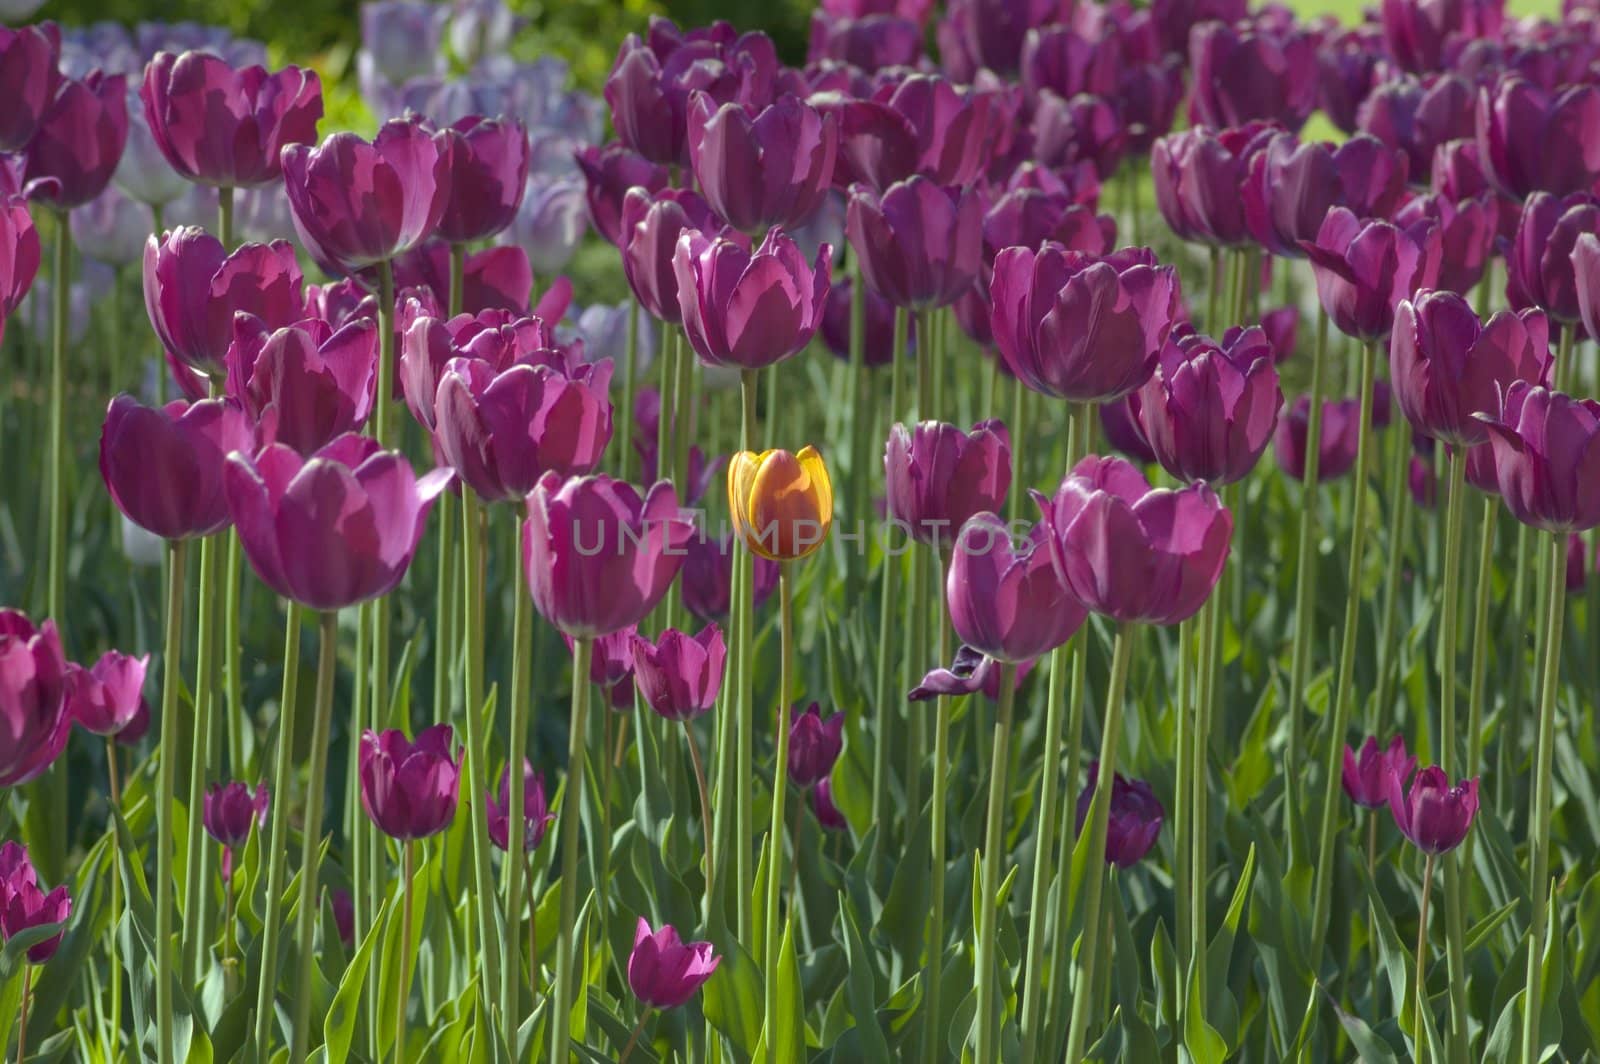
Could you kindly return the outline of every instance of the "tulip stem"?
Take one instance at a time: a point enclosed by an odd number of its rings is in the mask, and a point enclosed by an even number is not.
[[[890,737],[891,722],[890,663],[897,578],[900,567],[899,555],[889,551],[886,547],[882,561],[882,592],[877,654],[877,669],[874,688],[875,732],[873,778],[873,823],[879,826],[874,847],[880,855],[887,843],[889,808],[889,776],[888,757],[891,746]],[[892,423],[901,402],[901,364],[905,358],[908,319],[904,308],[895,308],[893,331],[893,358],[890,368],[891,385],[890,418]]]
[[[192,720],[193,731],[189,772],[188,809],[192,814],[202,810],[208,765],[208,737],[213,708],[215,663],[218,632],[216,621],[219,535],[212,535],[200,541],[197,635],[198,642]],[[202,893],[205,889],[204,875],[210,862],[204,858],[209,852],[202,839],[202,817],[191,814],[187,819],[185,888],[183,897],[181,974],[190,984],[197,982],[200,973]]]
[[[524,838],[526,810],[525,779],[523,767],[528,727],[531,680],[531,663],[534,627],[532,598],[525,581],[515,580],[511,591],[514,597],[513,640],[513,658],[506,771],[508,818],[506,859],[503,864],[505,896],[505,949],[502,973],[502,1008],[508,1046],[515,1046],[520,1020],[520,964],[517,959],[519,954],[522,887],[520,882],[522,862],[514,857]],[[507,507],[514,528],[519,524],[520,508]]]
[[[870,505],[872,474],[866,402],[869,392],[865,360],[865,288],[860,276],[859,257],[852,251],[847,252],[846,269],[850,286],[849,351],[851,416],[850,431],[851,482],[849,488],[848,517],[853,524],[867,522]],[[849,554],[851,586],[858,586],[864,560],[864,551],[853,551]]]
[[[1224,283],[1224,270],[1222,256],[1222,249],[1213,246],[1210,250],[1210,282],[1207,288],[1207,294],[1205,327],[1214,335],[1220,335],[1219,307]]]
[[[1078,954],[1082,964],[1079,980],[1075,986],[1066,1060],[1081,1061],[1096,996],[1100,971],[1103,900],[1107,871],[1105,857],[1111,798],[1122,726],[1123,699],[1136,631],[1132,622],[1124,622],[1118,629],[1110,672],[1101,741],[1101,750],[1089,816],[1089,859],[1091,866],[1085,889],[1083,917],[1083,938]]]
[[[677,376],[676,367],[679,356],[679,347],[676,330],[666,328],[663,332],[659,370],[659,392],[660,404],[658,412],[654,479],[671,479],[673,464],[672,459],[674,434],[682,431],[674,422],[677,410],[676,395]]]
[[[1339,665],[1332,703],[1329,708],[1328,751],[1324,767],[1323,792],[1316,873],[1316,886],[1312,927],[1312,958],[1321,955],[1332,896],[1332,882],[1338,870],[1333,854],[1335,827],[1342,806],[1338,799],[1343,751],[1350,713],[1356,644],[1358,638],[1367,520],[1367,475],[1369,467],[1376,345],[1368,342],[1362,346],[1359,392],[1360,404],[1357,451],[1352,482],[1353,495],[1346,605]]]
[[[410,986],[415,883],[415,840],[401,840],[404,875],[403,889],[402,932],[398,969],[398,991],[396,1001],[394,1059],[397,1064],[405,1064],[406,1007]],[[514,840],[520,842],[518,822],[513,820],[508,830],[508,844]],[[507,861],[513,868],[521,863],[513,858]]]
[[[314,941],[321,906],[318,891],[319,855],[321,850],[323,809],[337,659],[338,611],[326,611],[319,614],[319,654],[304,821],[302,827],[302,861],[297,936],[300,968],[295,987],[290,1064],[305,1061],[310,1042],[310,1000],[315,962]],[[274,822],[286,819],[280,811]]]
[[[218,239],[225,253],[231,250],[233,245],[235,204],[234,189],[228,186],[221,186],[217,188],[218,198]]]
[[[1012,381],[1013,404],[1012,411],[1011,441],[1013,454],[1014,476],[1008,504],[1008,518],[1013,521],[1020,520],[1030,483],[1027,476],[1027,401],[1028,389],[1019,381]],[[999,360],[998,354],[994,357]]]
[[[1000,907],[998,894],[1003,850],[1004,810],[1009,797],[1008,770],[1014,699],[1015,664],[1007,662],[1001,665],[998,677],[999,695],[995,725],[982,856],[982,880],[978,897],[982,899],[982,911],[977,914],[979,941],[975,978],[977,982],[977,1064],[993,1064],[998,1060],[1004,1004],[997,1001],[998,965],[996,946]]]
[[[293,769],[293,737],[295,728],[300,649],[301,607],[293,601],[286,601],[284,666],[280,703],[276,760],[272,796],[279,809],[272,818],[271,837],[267,855],[268,865],[265,908],[263,914],[263,947],[255,1016],[255,1041],[257,1057],[267,1059],[277,977],[282,901],[288,845],[288,808]]]
[[[780,638],[781,645],[778,718],[773,775],[771,821],[769,840],[763,944],[765,955],[765,1013],[768,1044],[772,1044],[779,1007],[779,912],[784,859],[785,807],[787,789],[791,718],[790,705],[794,680],[794,647],[791,562],[779,562]]]
[[[714,892],[714,869],[712,821],[705,773],[698,747],[690,721],[686,719],[681,722],[686,739],[696,780],[699,797],[706,852],[705,857],[705,893],[709,898]]]
[[[173,873],[174,843],[173,805],[175,801],[178,736],[178,696],[181,683],[180,662],[183,639],[185,564],[188,544],[182,539],[168,542],[169,561],[164,652],[164,676],[160,733],[160,769],[158,787],[158,863],[156,899],[157,931],[157,977],[158,1053],[161,1064],[172,1064],[174,1057],[173,1030],[173,980],[171,940],[173,932],[174,884]]]
[[[638,321],[640,308],[631,288],[626,306],[628,317],[626,323],[622,389],[622,409],[620,417],[616,418],[620,429],[619,452],[619,478],[625,482],[631,482],[635,421],[634,408],[635,404],[639,335]]]
[[[484,675],[483,556],[486,534],[480,516],[481,504],[475,492],[463,485],[462,496],[464,565],[466,580],[464,607],[465,676],[468,789],[467,803],[471,829],[473,880],[476,897],[471,903],[476,911],[485,988],[500,987],[499,942],[493,909],[494,899],[486,821],[487,776],[486,769],[487,745],[484,730]],[[508,827],[508,841],[520,825]],[[520,774],[520,762],[512,770],[514,775]],[[563,905],[569,892],[564,883]],[[579,795],[568,794],[574,803]]]
[[[226,532],[227,550],[224,564],[226,627],[224,642],[226,701],[228,709],[229,737],[230,742],[228,763],[234,778],[244,779],[249,775],[245,761],[244,732],[253,727],[253,722],[243,703],[241,611],[242,553],[237,531],[231,528]]]
[[[451,667],[457,647],[457,635],[454,624],[456,600],[460,597],[455,578],[460,570],[454,533],[458,519],[456,514],[457,500],[451,492],[444,492],[438,500],[440,515],[438,534],[437,579],[434,629],[434,713],[439,722],[448,722],[451,716]]]
[[[1566,532],[1549,533],[1546,611],[1542,630],[1543,662],[1540,687],[1539,722],[1531,818],[1529,895],[1532,902],[1523,1024],[1521,1061],[1536,1061],[1541,1043],[1542,965],[1549,901],[1550,826],[1556,705],[1559,692],[1559,669],[1565,609],[1564,591]]]
[[[574,954],[574,931],[577,903],[579,810],[582,802],[584,760],[590,685],[588,678],[593,650],[593,639],[585,637],[574,640],[571,706],[569,728],[568,773],[561,803],[559,830],[561,845],[560,918],[557,948],[555,993],[553,999],[551,1062],[563,1064],[570,1058],[570,1024],[575,995],[575,980],[585,966]]]
[[[933,1023],[924,1026],[924,1058],[932,1064],[942,1059],[946,1051],[940,1023],[943,973],[942,957],[945,934],[945,881],[947,858],[946,842],[948,813],[949,748],[952,699],[948,694],[940,694],[936,701],[931,809],[931,886],[932,912],[928,935],[926,987],[928,1013]],[[940,593],[936,613],[939,632],[938,662],[950,661],[952,636],[950,622]],[[937,575],[942,575],[945,566],[941,555]]]
[[[448,317],[452,318],[462,313],[464,309],[464,279],[465,261],[468,249],[466,244],[451,242],[449,249],[449,266]]]
[[[1390,510],[1389,517],[1388,544],[1383,593],[1383,609],[1378,646],[1379,662],[1377,692],[1373,703],[1369,732],[1375,735],[1382,731],[1393,717],[1393,701],[1399,668],[1399,641],[1395,630],[1399,618],[1400,576],[1404,556],[1410,540],[1412,501],[1407,480],[1411,443],[1407,432],[1394,432],[1389,441],[1391,454],[1384,489]],[[1456,570],[1449,567],[1448,556],[1449,536],[1446,532],[1447,557],[1446,582]],[[1450,507],[1447,503],[1446,514],[1448,527]]]
[[[110,999],[110,1037],[114,1046],[122,1036],[121,1009],[122,997],[121,988],[123,967],[120,961],[119,934],[112,933],[108,939]],[[122,917],[123,903],[121,891],[121,861],[120,834],[113,829],[110,833],[112,868],[116,871],[111,877],[111,927],[117,927]],[[114,736],[106,736],[105,744],[109,781],[109,796],[112,807],[120,812],[121,798],[116,741]],[[115,1060],[114,1049],[106,1059]]]
[[[1452,779],[1458,775],[1458,755],[1455,713],[1457,633],[1457,613],[1459,605],[1462,529],[1465,511],[1464,489],[1466,456],[1463,447],[1452,447],[1449,452],[1442,604],[1437,655],[1440,684],[1440,723],[1441,745],[1440,764]]]
[[[625,1064],[642,1033],[649,1014],[649,1006],[641,1006],[639,1018],[632,1030],[629,1038],[618,1058],[618,1064]]]
[[[17,1057],[17,1064],[23,1064],[27,1055],[27,1035],[28,1017],[31,1001],[32,965],[25,961],[23,967],[23,981],[18,1028]]]
[[[1291,836],[1298,833],[1299,785],[1303,755],[1304,691],[1310,664],[1312,634],[1316,626],[1315,611],[1316,567],[1314,563],[1319,485],[1320,444],[1322,428],[1329,315],[1319,304],[1316,337],[1312,357],[1310,397],[1304,453],[1295,585],[1295,598],[1289,696],[1285,707],[1289,718],[1285,781],[1290,813],[1288,819]]]
[[[754,926],[753,903],[754,871],[751,865],[751,844],[754,839],[750,796],[754,794],[753,769],[753,641],[754,589],[753,554],[735,543],[735,565],[741,569],[742,580],[734,583],[740,590],[734,613],[739,628],[736,703],[736,719],[738,727],[737,776],[734,801],[737,819],[736,865],[738,873],[736,898],[740,941],[751,942]],[[741,451],[753,450],[756,413],[756,394],[759,378],[758,371],[744,369],[741,373]]]
[[[58,211],[53,257],[51,372],[49,407],[49,430],[51,465],[49,481],[49,549],[47,571],[46,615],[61,621],[65,610],[67,531],[66,475],[67,465],[65,430],[66,352],[72,264],[72,241],[68,211]]]
[[[1487,666],[1490,653],[1489,610],[1492,594],[1494,550],[1499,500],[1495,494],[1485,496],[1481,521],[1475,609],[1471,676],[1469,694],[1467,747],[1468,753],[1462,775],[1472,775],[1478,773],[1481,757],[1481,738]],[[1473,837],[1470,833],[1464,843],[1467,847],[1464,863],[1470,868]]]
[[[1415,993],[1414,1039],[1416,1050],[1415,1057],[1418,1064],[1422,1064],[1425,1058],[1428,1044],[1427,1025],[1424,1015],[1427,1008],[1426,971],[1427,924],[1429,913],[1429,906],[1436,856],[1430,852],[1426,858],[1420,907],[1415,962],[1416,975]]]

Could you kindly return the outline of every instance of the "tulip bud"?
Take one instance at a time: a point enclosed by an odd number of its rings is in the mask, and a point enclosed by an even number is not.
[[[1115,773],[1111,790],[1108,826],[1104,858],[1107,863],[1124,869],[1133,866],[1147,854],[1158,838],[1164,820],[1165,810],[1148,784]],[[1079,796],[1076,809],[1076,830],[1081,833],[1089,811],[1097,782],[1099,763],[1097,759],[1089,765],[1086,783]]]
[[[1500,493],[1515,518],[1527,525],[1553,532],[1576,532],[1600,525],[1600,493],[1593,491],[1595,463],[1600,460],[1600,401],[1579,399],[1522,380],[1510,385],[1498,415],[1476,414],[1488,430]]]
[[[361,318],[334,331],[322,320],[313,319],[269,333],[254,323],[241,323],[228,353],[228,391],[257,423],[259,444],[283,443],[303,455],[313,453],[344,433],[360,430],[372,412],[380,342],[374,320]]]
[[[827,467],[817,449],[807,445],[797,455],[781,449],[753,452],[737,452],[730,461],[728,475],[729,509],[735,532],[753,554],[774,561],[793,561],[813,553],[827,538],[833,515],[833,491]]]
[[[1189,40],[1189,56],[1193,73],[1189,106],[1192,123],[1217,128],[1236,127],[1255,120],[1273,121],[1292,131],[1300,129],[1316,105],[1318,40],[1314,35],[1296,29],[1278,33],[1263,24],[1241,30],[1219,21],[1196,27]]]
[[[1439,231],[1431,222],[1418,222],[1404,230],[1382,220],[1363,222],[1345,207],[1337,207],[1328,212],[1315,240],[1301,243],[1311,261],[1321,303],[1336,326],[1347,335],[1364,342],[1379,341],[1391,331],[1396,305],[1421,289],[1434,286],[1441,250]]]
[[[814,265],[808,265],[791,238],[775,227],[753,253],[740,241],[685,229],[680,236],[672,259],[685,335],[696,354],[709,364],[759,370],[804,350],[820,326],[831,274],[831,248],[821,248]]]
[[[38,125],[24,152],[23,180],[26,197],[58,210],[70,210],[91,202],[106,188],[119,163],[128,134],[126,80],[122,75],[108,76],[96,70],[82,80],[63,81],[39,119]]]
[[[725,623],[729,618],[734,539],[730,532],[717,540],[694,534],[688,542],[682,570],[682,586],[684,605],[692,615],[704,622]],[[758,610],[776,589],[780,566],[775,562],[758,556],[754,558],[754,605]]]
[[[692,637],[670,628],[663,632],[655,644],[636,634],[631,637],[634,677],[639,692],[651,709],[668,720],[685,721],[698,717],[713,707],[723,682],[726,650],[721,630],[713,623]]]
[[[66,923],[72,913],[72,900],[64,884],[46,893],[35,883],[33,870],[30,864],[25,873],[16,875],[8,882],[0,883],[0,933],[7,939],[36,927]],[[65,929],[27,948],[26,959],[29,964],[40,965],[49,961],[59,947]]]
[[[1064,642],[1081,626],[1086,614],[1056,579],[1046,541],[1045,525],[1035,524],[1019,542],[1014,542],[1007,526],[994,513],[982,512],[967,520],[957,535],[946,582],[946,599],[954,630],[963,642],[985,655],[1013,664],[1039,657]]]
[[[590,219],[596,230],[612,245],[623,246],[629,227],[625,220],[625,200],[635,187],[641,188],[647,200],[668,189],[668,173],[665,167],[649,161],[621,144],[613,142],[602,146],[587,146],[576,152],[576,162],[585,179],[585,196]],[[684,190],[678,195],[699,195]]]
[[[533,771],[531,764],[524,758],[523,768],[524,784],[524,815],[521,836],[522,853],[527,853],[537,849],[545,837],[548,826],[555,818],[547,806],[542,774]],[[486,810],[489,836],[492,844],[503,852],[508,852],[510,833],[510,765],[502,769],[498,791],[486,794]]]
[[[659,1009],[675,1008],[685,1004],[716,970],[720,962],[710,942],[681,943],[676,930],[668,924],[653,932],[646,918],[640,916],[638,920],[633,948],[628,961],[627,972],[630,989],[642,1004]]]
[[[330,907],[337,931],[344,946],[348,949],[354,946],[354,912],[353,899],[349,892],[343,889],[335,888],[330,892]]]
[[[1452,786],[1442,768],[1432,765],[1418,773],[1407,794],[1403,778],[1397,771],[1388,774],[1388,803],[1396,824],[1407,838],[1426,854],[1437,855],[1450,851],[1463,841],[1470,829],[1479,807],[1477,778],[1468,779]]]
[[[471,243],[493,237],[512,224],[522,203],[529,170],[530,155],[527,130],[516,120],[468,116],[443,130],[441,155],[448,173],[448,195],[438,221],[438,235],[450,243]]]
[[[1386,748],[1380,750],[1376,737],[1369,736],[1365,741],[1358,756],[1349,746],[1345,746],[1341,782],[1344,792],[1356,805],[1369,809],[1383,808],[1389,804],[1390,777],[1397,777],[1402,784],[1409,779],[1416,766],[1417,758],[1407,753],[1404,737],[1396,734]]]
[[[835,712],[825,719],[821,716],[819,703],[813,702],[801,713],[793,717],[790,727],[787,769],[790,780],[798,787],[808,787],[828,777],[842,751],[844,718],[843,713]]]
[[[380,735],[369,729],[362,734],[359,756],[361,803],[374,825],[389,836],[405,843],[437,834],[449,826],[455,815],[459,791],[459,769],[450,748],[453,731],[446,723],[423,729],[411,743],[399,729],[388,729]]]
[[[66,700],[67,666],[54,622],[46,619],[37,629],[26,615],[11,609],[0,610],[0,787],[13,787],[36,778],[49,768],[65,748],[72,722]]]
[[[838,134],[834,118],[823,114],[792,95],[783,95],[770,106],[756,113],[737,103],[718,104],[705,92],[695,92],[690,98],[687,147],[698,186],[713,209],[734,228],[751,233],[774,226],[790,226],[804,221],[816,210],[831,181],[837,150]]]
[[[230,453],[252,449],[252,435],[248,421],[239,405],[229,400],[175,401],[160,408],[145,407],[124,393],[110,402],[100,437],[100,473],[116,505],[123,514],[144,529],[169,540],[205,537],[228,525],[229,515],[223,488],[223,463]]]
[[[69,663],[66,684],[67,710],[72,719],[91,733],[102,736],[117,736],[130,725],[145,703],[142,690],[149,662],[149,654],[136,658],[114,651],[107,651],[89,670]]]
[[[46,22],[37,25],[12,27],[0,26],[0,98],[8,102],[0,112],[0,154],[22,151],[32,139],[44,115],[56,98],[62,78],[59,68],[62,35],[54,22]]]
[[[864,185],[852,188],[847,213],[846,231],[852,248],[859,257],[862,276],[873,289],[898,307],[920,309],[950,305],[974,281],[981,265],[983,205],[973,190],[941,186],[919,175],[891,186],[880,198]]]
[[[967,520],[981,511],[1001,511],[1012,483],[1010,436],[1002,422],[990,420],[977,423],[969,435],[949,424],[927,420],[910,429],[898,423],[892,428],[884,459],[889,516],[909,526],[910,535],[919,542],[935,544],[946,550]]]
[[[818,781],[810,792],[813,811],[821,828],[832,831],[843,831],[848,829],[848,822],[834,803],[831,792],[832,788],[831,779],[825,778]]]
[[[1486,173],[1501,191],[1519,201],[1535,190],[1559,196],[1588,191],[1600,175],[1600,157],[1594,152],[1589,131],[1600,125],[1600,88],[1586,84],[1570,84],[1554,92],[1533,84],[1516,73],[1507,73],[1479,92],[1475,138]]]
[[[40,239],[23,199],[0,197],[0,338],[3,338],[5,321],[17,308],[27,294],[37,274],[41,255]]]
[[[1527,197],[1513,240],[1507,252],[1507,294],[1512,306],[1519,309],[1536,305],[1559,323],[1570,324],[1581,320],[1583,294],[1575,271],[1575,248],[1582,236],[1600,229],[1600,202],[1588,195],[1574,195],[1562,200],[1542,192]]]
[[[1242,188],[1247,181],[1253,156],[1264,149],[1276,132],[1273,127],[1255,123],[1214,133],[1203,126],[1156,139],[1150,153],[1156,204],[1168,226],[1183,240],[1218,247],[1244,247],[1253,240],[1246,218]]]

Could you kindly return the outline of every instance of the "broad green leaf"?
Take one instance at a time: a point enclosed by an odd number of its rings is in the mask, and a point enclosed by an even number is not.
[[[374,915],[372,925],[346,968],[323,1026],[327,1058],[330,1064],[343,1064],[348,1055],[356,1020],[361,1010],[363,991],[373,952],[385,926],[387,902],[380,902],[380,907]]]

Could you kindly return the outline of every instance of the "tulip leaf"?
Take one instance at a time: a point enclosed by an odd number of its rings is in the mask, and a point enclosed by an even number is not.
[[[865,1060],[888,1060],[891,1056],[877,1016],[873,957],[868,951],[860,930],[858,916],[848,896],[841,892],[839,896],[840,911],[846,934],[845,942],[847,965],[846,988],[852,1013]],[[929,1017],[929,1023],[937,1025],[942,1017]]]
[[[380,1053],[393,1046],[398,1014],[404,1010],[418,965],[417,961],[429,910],[430,884],[434,863],[425,855],[408,884],[402,875],[395,876],[396,889],[388,907],[380,953],[378,997],[378,1036]],[[409,939],[405,937],[404,916],[407,903],[413,908]],[[402,960],[411,977],[406,979],[407,987],[401,988]],[[401,847],[420,848],[421,842],[402,843]]]
[[[749,953],[732,937],[716,942],[716,951],[722,958],[716,971],[704,986],[702,1008],[707,1021],[732,1042],[733,1046],[747,1058],[753,1054],[761,1033],[764,991],[759,967]]]
[[[330,1064],[341,1064],[347,1058],[356,1020],[361,1010],[363,991],[372,956],[384,928],[387,903],[385,899],[374,914],[372,924],[346,968],[323,1026],[326,1054]]]
[[[1380,1037],[1359,1017],[1342,1009],[1335,998],[1319,985],[1319,990],[1327,1000],[1344,1032],[1359,1055],[1361,1064],[1397,1064],[1397,1058],[1392,1047]]]
[[[762,1044],[767,1051],[765,1059],[774,1063],[804,1060],[806,1047],[804,1012],[801,975],[793,940],[793,916],[785,920],[783,936],[780,942],[776,975],[776,1013],[768,1018],[768,1025],[763,1029]],[[757,1059],[763,1059],[758,1050]]]
[[[1520,902],[1512,900],[1481,919],[1466,932],[1465,951],[1470,954],[1485,946],[1488,940],[1509,918],[1519,906]]]
[[[1213,993],[1226,993],[1227,975],[1236,936],[1250,892],[1255,867],[1256,851],[1253,843],[1249,848],[1243,868],[1224,921],[1212,938],[1207,950],[1207,982]],[[1208,1013],[1217,1005],[1216,1000],[1207,1003]]]
[[[1195,1064],[1220,1064],[1228,1056],[1228,1045],[1221,1035],[1205,1020],[1200,997],[1199,984],[1192,970],[1187,979],[1184,1045]]]

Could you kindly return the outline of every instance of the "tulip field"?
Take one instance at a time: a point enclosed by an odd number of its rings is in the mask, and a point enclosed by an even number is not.
[[[1522,17],[1497,0],[1384,0],[1357,24],[1239,0],[821,0],[805,48],[772,26],[684,23],[618,5],[603,77],[536,43],[562,13],[499,0],[363,2],[337,45],[307,56],[193,22],[58,24],[41,0],[0,0],[0,595],[0,1047],[25,1062],[854,1062],[1596,1061],[1600,1045],[1600,3]]]

